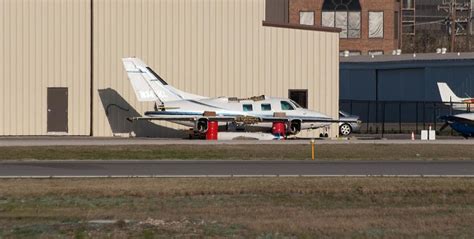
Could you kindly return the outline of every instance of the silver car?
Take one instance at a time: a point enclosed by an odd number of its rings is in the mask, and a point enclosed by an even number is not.
[[[354,132],[359,132],[361,127],[361,121],[359,120],[359,116],[354,115],[350,115],[349,113],[343,111],[339,111],[339,120],[343,122],[340,122],[339,125],[339,129],[340,135],[345,136],[347,136]],[[347,121],[348,122],[345,122],[343,121]]]

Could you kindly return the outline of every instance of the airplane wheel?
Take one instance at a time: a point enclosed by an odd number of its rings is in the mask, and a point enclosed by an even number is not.
[[[342,124],[340,127],[340,134],[344,136],[347,136],[352,133],[352,129],[350,125],[346,124]]]

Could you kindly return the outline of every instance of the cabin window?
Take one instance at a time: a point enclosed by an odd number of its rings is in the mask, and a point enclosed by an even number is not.
[[[251,104],[244,104],[243,106],[243,110],[244,112],[253,111],[253,105]]]
[[[261,110],[264,111],[271,111],[271,104],[261,104]]]
[[[281,109],[284,110],[294,110],[294,108],[289,102],[285,101],[281,101]]]

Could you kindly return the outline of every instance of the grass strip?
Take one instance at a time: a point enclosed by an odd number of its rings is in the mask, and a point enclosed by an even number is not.
[[[300,238],[329,237],[374,238],[403,238],[407,237],[424,238],[472,238],[474,234],[474,179],[422,178],[414,179],[404,178],[214,178],[200,179],[122,179],[0,180],[0,237],[39,237],[118,238],[141,237],[147,238],[160,237],[250,237],[279,238],[296,237]]]
[[[41,146],[29,147],[0,147],[0,160],[13,159],[19,160],[26,159],[46,160],[63,159],[145,159],[192,159],[251,160],[306,160],[311,158],[311,149],[309,145],[152,145],[134,146],[128,145],[126,146],[53,146],[45,147]],[[316,145],[316,158],[320,160],[443,160],[469,160],[474,158],[474,147],[469,147],[462,145],[437,145],[407,144],[403,145],[377,144],[349,144],[345,145]]]

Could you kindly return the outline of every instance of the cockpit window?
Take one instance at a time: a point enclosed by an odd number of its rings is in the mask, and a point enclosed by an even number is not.
[[[289,102],[285,101],[281,101],[281,109],[284,110],[294,110],[294,108]]]
[[[292,104],[293,103],[296,107],[297,108],[304,108],[299,105],[299,104],[292,100],[290,100]]]
[[[243,106],[243,110],[244,112],[253,111],[253,105],[251,104],[244,104]]]

